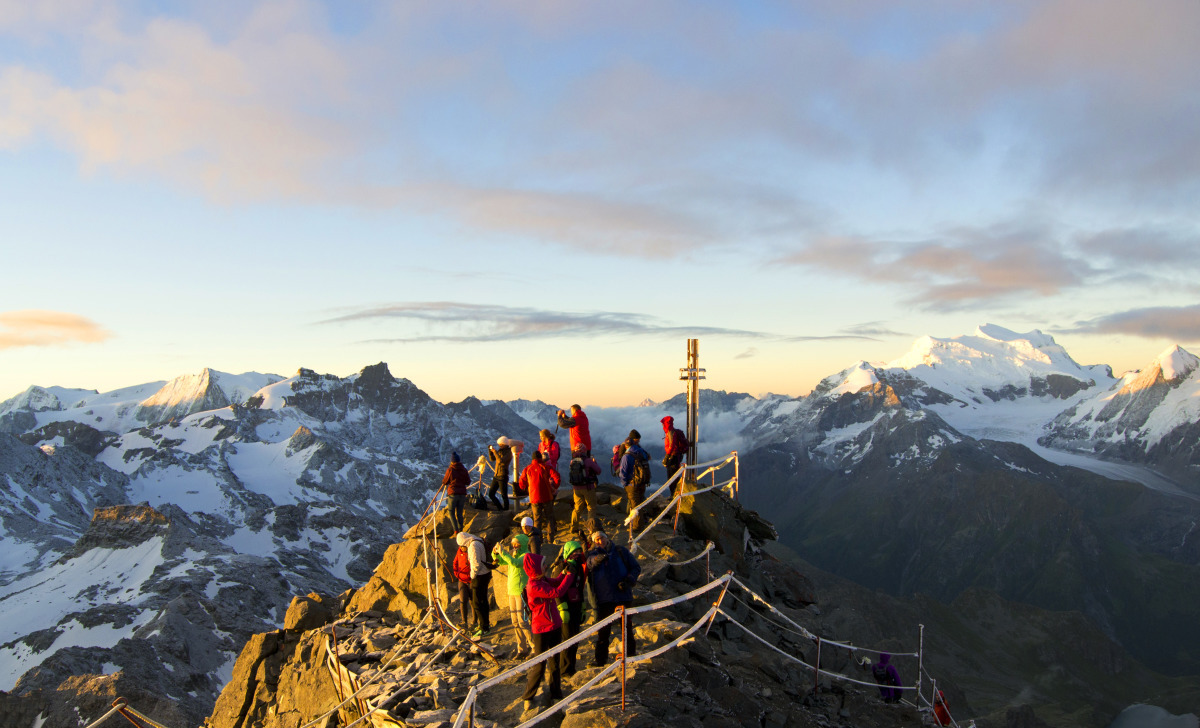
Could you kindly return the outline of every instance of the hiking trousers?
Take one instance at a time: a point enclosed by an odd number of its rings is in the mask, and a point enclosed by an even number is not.
[[[613,625],[609,624],[598,630],[595,646],[594,666],[601,667],[608,663],[609,644],[611,639],[611,630]],[[623,646],[626,656],[633,656],[637,653],[634,638],[633,618],[625,617],[626,629],[623,641]],[[600,621],[613,614],[618,606],[631,606],[612,603],[598,603],[596,620]]]
[[[561,673],[558,655],[553,658],[541,661],[532,667],[528,674],[527,683],[522,700],[532,700],[536,695],[544,673],[548,670],[548,680],[550,696],[556,701],[563,697],[561,685]],[[542,633],[533,633],[534,652],[539,655],[553,648],[562,642],[562,634],[560,629]]]
[[[488,491],[488,497],[496,506],[498,510],[508,511],[510,506],[509,495],[509,489],[507,476],[502,477],[496,476],[493,479]],[[496,497],[497,491],[500,493],[503,503]]]
[[[646,485],[626,485],[625,487],[628,503],[627,515],[636,507],[642,503],[645,499]],[[636,530],[640,528],[641,518],[641,512],[639,512],[630,525],[632,529]]]
[[[594,487],[573,487],[574,508],[572,513],[571,524],[572,531],[583,533],[585,537],[589,534],[595,520],[597,511],[596,498],[596,491]]]
[[[528,650],[531,654],[534,649],[529,624],[524,617],[524,606],[522,594],[508,594],[508,606],[511,620],[516,636],[518,650]]]
[[[556,522],[553,511],[553,501],[546,503],[532,503],[532,516],[535,525],[541,532],[545,534],[549,543],[554,543],[556,536]]]
[[[583,620],[583,601],[575,602],[566,602],[568,617],[563,623],[562,632],[563,642],[579,634]],[[566,676],[573,675],[576,670],[576,663],[578,644],[568,647],[564,652],[560,653],[562,673]]]
[[[450,497],[450,517],[456,533],[463,531],[464,523],[464,510],[466,502],[466,495],[455,495]]]
[[[488,589],[491,579],[491,573],[475,576],[469,583],[459,582],[460,606],[464,629],[468,629],[470,624],[468,617],[473,610],[475,621],[475,626],[483,630],[490,630],[490,610]]]

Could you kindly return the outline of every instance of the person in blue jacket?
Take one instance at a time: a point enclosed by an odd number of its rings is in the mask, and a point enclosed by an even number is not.
[[[625,548],[613,543],[604,531],[595,531],[590,536],[592,547],[586,558],[586,573],[596,599],[596,620],[600,621],[613,614],[618,606],[629,606],[633,600],[633,588],[641,572],[637,559]],[[595,646],[594,665],[598,667],[607,664],[609,645],[611,637],[611,624],[598,631]],[[626,657],[636,655],[632,619],[626,619],[626,627],[623,644]]]
[[[629,435],[625,442],[626,448],[620,462],[619,475],[627,495],[628,507],[627,513],[632,513],[633,509],[645,500],[646,489],[650,482],[649,455],[640,445],[640,433],[635,429],[630,431]],[[636,531],[640,526],[640,512],[630,523],[631,527]]]

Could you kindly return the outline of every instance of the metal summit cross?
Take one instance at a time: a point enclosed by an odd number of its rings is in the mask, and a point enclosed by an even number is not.
[[[686,434],[689,444],[686,461],[688,466],[694,466],[697,460],[698,422],[699,400],[699,380],[705,379],[705,369],[699,368],[698,339],[688,339],[687,352],[687,366],[680,369],[680,380],[688,381],[687,395]]]

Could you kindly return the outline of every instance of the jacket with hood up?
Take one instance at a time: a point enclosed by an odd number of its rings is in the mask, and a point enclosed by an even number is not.
[[[574,579],[573,574],[567,573],[554,578],[542,574],[542,557],[537,554],[526,554],[523,559],[524,570],[529,578],[526,588],[526,596],[532,615],[531,629],[534,634],[543,634],[561,629],[562,622],[557,606],[557,600],[564,595]]]
[[[511,537],[519,541],[519,546],[514,552],[510,553],[503,548],[496,549],[494,553],[496,562],[507,566],[507,594],[512,595],[520,595],[524,590],[528,580],[523,567],[523,556],[529,552],[529,538],[522,533]]]
[[[491,574],[488,565],[488,557],[484,543],[478,536],[464,532],[459,532],[456,537],[457,544],[466,550],[469,563],[469,574],[472,579],[482,575]]]
[[[687,449],[684,445],[686,438],[682,431],[674,427],[674,418],[668,415],[662,418],[661,422],[663,426],[664,436],[664,447],[666,456],[670,457],[682,455],[686,454]]]

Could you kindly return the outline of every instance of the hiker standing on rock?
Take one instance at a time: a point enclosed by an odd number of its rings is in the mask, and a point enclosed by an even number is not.
[[[563,564],[562,572],[571,574],[573,578],[571,585],[559,602],[558,609],[563,622],[562,634],[563,642],[579,634],[582,625],[585,602],[584,559],[586,555],[581,542],[572,540],[564,545],[562,553]],[[562,672],[564,676],[572,676],[576,670],[576,661],[578,645],[573,645],[561,654]]]
[[[627,437],[625,452],[621,459],[619,475],[626,492],[628,503],[627,514],[634,514],[629,526],[636,531],[640,525],[640,513],[635,515],[633,510],[645,500],[646,487],[650,482],[650,470],[648,453],[640,446],[640,433],[634,428]]]
[[[489,456],[494,473],[491,485],[488,491],[488,497],[496,506],[497,510],[504,511],[509,510],[509,470],[512,459],[512,454],[508,437],[500,436],[497,440],[497,447],[489,446]],[[503,501],[503,506],[495,494],[499,491]]]
[[[542,531],[536,527],[532,517],[525,516],[520,523],[522,532],[528,539],[529,552],[540,555],[543,541]]]
[[[510,617],[517,639],[517,657],[533,656],[534,652],[529,623],[524,616],[524,593],[528,578],[523,566],[523,558],[528,552],[528,537],[522,534],[517,534],[510,539],[507,545],[499,543],[493,548],[493,558],[508,568],[507,598]]]
[[[450,465],[444,475],[442,483],[450,500],[450,514],[452,523],[456,532],[462,532],[464,524],[464,510],[469,486],[471,482],[470,474],[463,465],[457,452],[452,452]]]
[[[533,642],[536,654],[540,655],[562,643],[562,621],[558,610],[557,599],[563,596],[572,583],[575,576],[569,573],[556,577],[549,577],[542,572],[542,556],[536,554],[526,554],[523,559],[524,569],[529,578],[526,588],[526,594],[532,615]],[[531,710],[544,671],[548,670],[549,693],[553,701],[561,700],[562,694],[559,658],[555,657],[538,663],[530,669],[523,697],[525,711]]]
[[[590,427],[587,416],[578,404],[573,404],[570,409],[571,413],[569,417],[564,410],[558,410],[558,427],[570,429],[569,443],[572,454],[581,447],[589,454],[592,448],[592,442],[590,434]]]
[[[686,435],[680,430],[674,427],[674,418],[668,414],[660,420],[663,427],[665,456],[662,462],[666,470],[665,478],[669,480],[681,466],[682,461],[689,449],[689,445]],[[678,486],[678,482],[671,484],[671,493],[673,497]]]
[[[597,514],[596,493],[598,478],[602,471],[595,458],[581,450],[573,451],[568,476],[572,489],[574,506],[571,519],[571,531],[580,535],[580,540],[586,542],[588,533],[592,531]]]
[[[460,607],[464,630],[469,629],[469,609],[474,613],[475,628],[472,634],[472,638],[478,638],[490,631],[490,609],[488,589],[491,579],[491,575],[485,545],[480,537],[461,531],[455,538],[459,548],[452,565],[453,571],[459,582]]]
[[[553,510],[560,478],[557,473],[546,466],[543,461],[544,455],[539,451],[535,451],[532,456],[532,461],[521,475],[521,485],[527,492],[530,500],[534,523],[550,542],[554,543],[556,536],[556,521]]]
[[[592,549],[588,553],[586,559],[586,572],[596,600],[596,620],[600,621],[613,614],[618,606],[629,606],[632,602],[634,585],[642,570],[636,559],[626,548],[612,542],[604,531],[596,531],[591,536]],[[611,629],[611,624],[598,630],[595,648],[594,666],[601,667],[607,664]],[[636,655],[632,619],[627,618],[625,634],[623,638],[623,649],[626,656]]]

